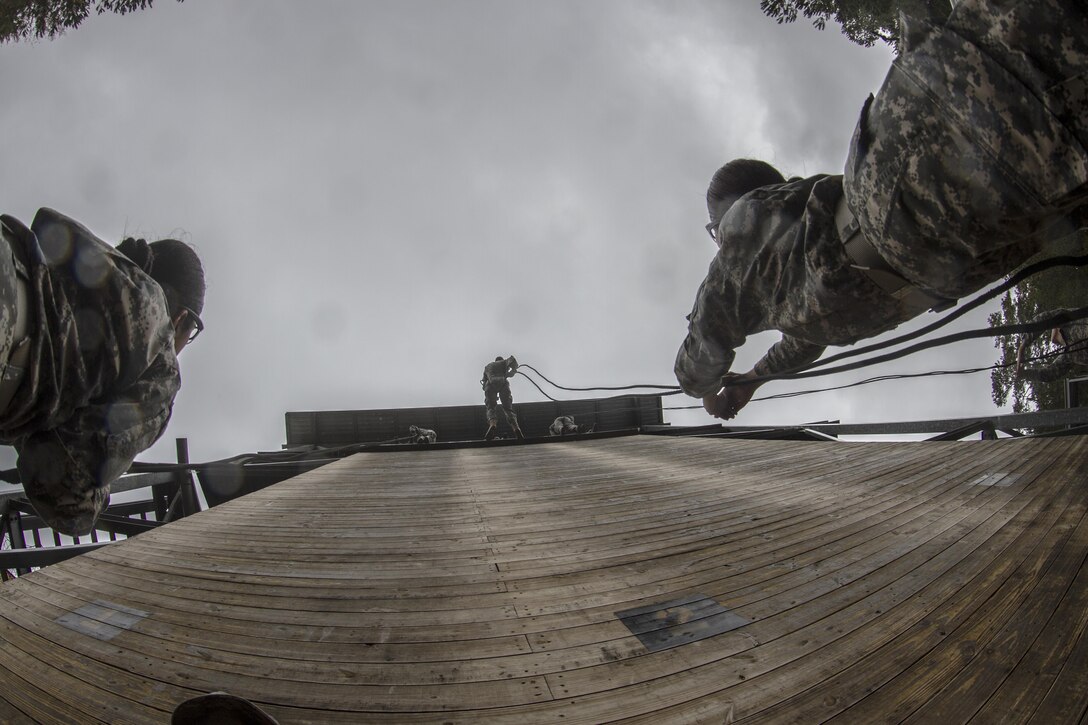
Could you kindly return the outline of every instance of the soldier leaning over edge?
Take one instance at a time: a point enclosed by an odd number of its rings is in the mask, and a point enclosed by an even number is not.
[[[1,215],[3,242],[0,260],[0,440],[17,448],[19,475],[28,498],[42,519],[58,532],[71,535],[87,534],[109,501],[109,485],[128,469],[135,456],[153,444],[164,432],[181,382],[177,355],[203,328],[204,272],[195,250],[179,240],[124,240],[116,249],[95,237],[84,225],[45,207],[37,212],[30,229],[11,216]]]
[[[753,378],[785,372],[816,360],[827,345],[847,345],[887,331],[929,309],[940,309],[1011,272],[1051,239],[1061,238],[1086,225],[1088,213],[1088,2],[1069,0],[961,0],[943,27],[903,20],[903,47],[876,96],[867,99],[852,140],[844,175],[788,180],[764,162],[735,160],[718,171],[708,191],[709,230],[720,248],[699,290],[674,370],[681,387],[715,417],[732,419],[762,384]],[[729,373],[736,352],[749,334],[776,328],[784,335],[748,373]]]

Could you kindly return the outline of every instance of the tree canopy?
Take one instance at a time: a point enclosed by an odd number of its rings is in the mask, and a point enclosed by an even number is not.
[[[55,38],[69,29],[77,28],[90,14],[93,9],[98,14],[109,12],[122,14],[151,7],[154,0],[0,0],[0,43],[33,38]]]
[[[946,19],[952,7],[950,0],[760,0],[760,7],[766,15],[776,20],[779,24],[795,22],[801,15],[811,20],[816,29],[824,29],[830,20],[841,25],[843,34],[852,41],[867,47],[883,41],[898,49],[899,37],[899,15],[901,11],[909,16],[940,22]]]
[[[990,315],[989,322],[991,327],[1029,322],[1039,313],[1059,308],[1074,308],[1083,306],[1088,296],[1088,268],[1058,267],[1028,278],[1005,294],[1001,301],[1001,310]],[[1022,336],[1014,335],[995,339],[995,346],[998,350],[998,364],[1009,366],[991,370],[992,399],[996,405],[1003,406],[1011,402],[1012,410],[1017,413],[1062,408],[1066,405],[1065,380],[1043,383],[1017,378],[1014,373],[1017,349]],[[1056,348],[1045,334],[1033,336],[1024,353],[1024,360],[1054,352]],[[1084,249],[1071,249],[1070,253],[1083,254]]]

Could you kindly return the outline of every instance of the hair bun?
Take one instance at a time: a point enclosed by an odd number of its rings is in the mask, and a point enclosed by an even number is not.
[[[125,239],[118,245],[117,249],[136,264],[144,271],[150,273],[153,264],[154,254],[149,244],[143,239],[137,239],[130,237]]]

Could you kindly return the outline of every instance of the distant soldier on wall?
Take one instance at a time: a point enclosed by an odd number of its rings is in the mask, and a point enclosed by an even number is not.
[[[549,432],[551,436],[561,436],[569,434],[574,434],[578,433],[578,426],[575,424],[573,416],[558,416],[553,422],[549,428]]]
[[[1088,319],[1079,319],[1055,328],[1051,332],[1051,342],[1061,348],[1053,357],[1034,365],[1022,366],[1024,351],[1039,333],[1026,335],[1021,340],[1017,351],[1016,376],[1037,382],[1047,383],[1066,378],[1088,375]],[[1047,310],[1037,316],[1031,321],[1039,321],[1058,313],[1072,311],[1068,309]]]
[[[410,442],[414,444],[431,444],[437,442],[437,435],[434,430],[411,425],[409,429]]]
[[[595,425],[584,426],[580,426],[576,424],[573,416],[559,416],[553,422],[549,428],[550,435],[555,436],[563,436],[572,434],[587,433],[595,432]]]
[[[481,383],[483,388],[488,428],[485,434],[485,440],[492,440],[497,433],[497,419],[496,402],[501,400],[501,406],[506,420],[518,438],[523,440],[524,436],[519,426],[516,414],[513,408],[512,398],[508,378],[516,374],[518,366],[517,360],[512,355],[507,358],[497,356],[494,361],[485,366]]]

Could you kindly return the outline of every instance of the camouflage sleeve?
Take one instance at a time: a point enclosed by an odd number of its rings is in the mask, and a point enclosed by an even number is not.
[[[815,361],[827,347],[815,344],[784,334],[781,340],[770,348],[760,361],[753,368],[758,375],[772,375],[786,372]]]
[[[50,526],[63,533],[76,534],[87,533],[108,501],[108,486],[127,470],[136,456],[155,442],[166,428],[180,381],[176,364],[160,356],[137,382],[109,401],[86,406],[57,428],[28,435],[17,447],[19,455],[17,465],[25,491],[37,510]]]
[[[682,390],[690,396],[699,398],[718,392],[722,386],[722,378],[729,370],[735,358],[735,349],[742,345],[746,337],[740,330],[740,326],[727,317],[726,311],[734,309],[731,298],[736,295],[735,286],[713,284],[713,264],[712,271],[700,286],[692,312],[688,315],[689,325],[688,332],[675,359],[674,372]]]

